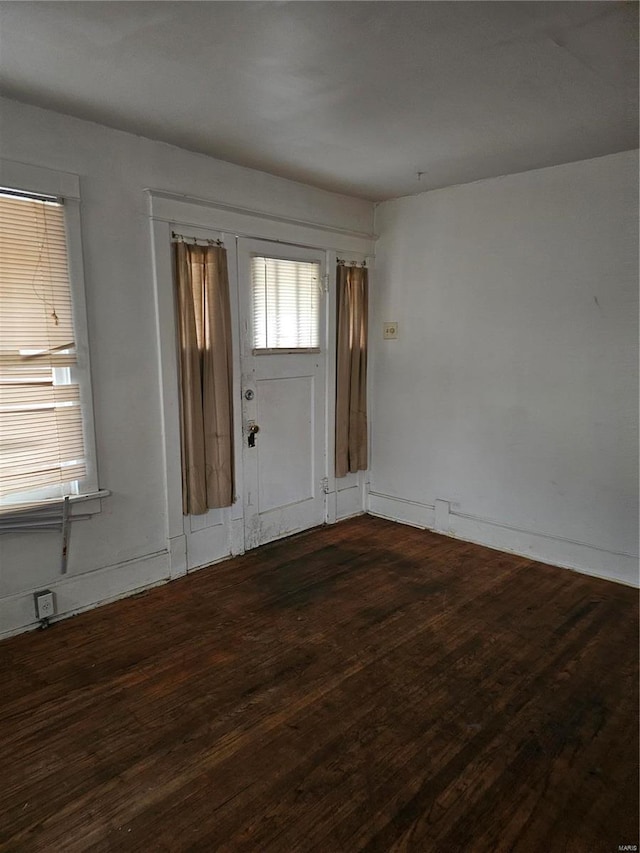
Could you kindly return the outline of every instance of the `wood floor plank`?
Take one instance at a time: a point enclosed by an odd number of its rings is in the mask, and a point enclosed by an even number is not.
[[[479,851],[604,853],[638,841],[637,591],[435,534],[365,516],[284,540],[137,596],[0,643],[0,772],[0,851],[283,851]]]

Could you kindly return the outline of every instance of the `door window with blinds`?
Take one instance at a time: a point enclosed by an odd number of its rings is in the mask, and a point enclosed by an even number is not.
[[[97,486],[89,480],[94,463],[88,464],[84,417],[87,404],[88,373],[78,363],[78,344],[74,321],[64,205],[54,197],[43,197],[0,188],[0,513],[92,491]]]
[[[320,349],[320,304],[322,292],[322,283],[319,262],[309,262],[262,256],[253,256],[251,260],[253,331],[253,353],[314,352]]]

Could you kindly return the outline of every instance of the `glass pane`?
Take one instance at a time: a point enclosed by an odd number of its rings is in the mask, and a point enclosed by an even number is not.
[[[319,312],[321,288],[320,265],[316,262],[303,262],[265,257],[252,257],[253,330],[253,349],[310,349],[319,347]]]

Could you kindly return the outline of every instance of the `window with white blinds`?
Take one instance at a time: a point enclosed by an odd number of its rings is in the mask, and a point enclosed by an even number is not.
[[[254,256],[251,261],[253,317],[253,348],[260,351],[283,350],[318,350],[320,340],[319,319],[321,292],[320,264],[316,262],[307,262],[259,256]]]
[[[79,384],[63,205],[54,199],[14,194],[0,188],[0,512],[80,492],[87,472],[80,388]]]

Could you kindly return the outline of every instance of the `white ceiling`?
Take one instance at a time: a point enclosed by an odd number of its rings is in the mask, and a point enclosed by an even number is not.
[[[0,90],[3,95],[321,187],[374,200],[634,148],[638,143],[638,3],[586,2],[0,2]]]

